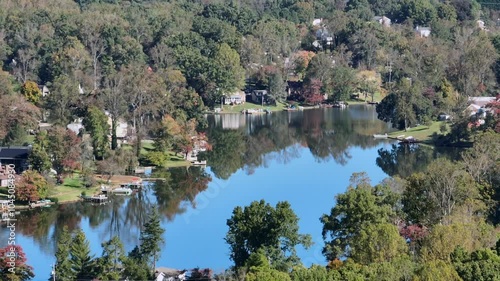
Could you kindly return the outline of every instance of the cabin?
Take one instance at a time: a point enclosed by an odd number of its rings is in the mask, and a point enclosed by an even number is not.
[[[468,100],[469,105],[466,109],[470,116],[476,115],[484,118],[486,114],[490,109],[485,107],[489,104],[495,101],[496,101],[496,97],[469,97]]]
[[[227,105],[235,105],[244,104],[245,102],[245,96],[244,92],[237,92],[228,96],[224,96],[224,104]]]
[[[29,155],[31,151],[31,146],[25,146],[23,147],[0,147],[0,165],[7,165],[11,164],[14,165],[14,169],[16,174],[20,174],[29,168],[28,161]]]

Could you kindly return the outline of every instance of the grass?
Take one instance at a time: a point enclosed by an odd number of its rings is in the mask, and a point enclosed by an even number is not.
[[[190,166],[191,164],[190,162],[185,160],[182,155],[179,155],[174,152],[171,151],[167,152],[169,158],[164,165],[164,167],[170,168],[171,167],[181,167]],[[154,150],[154,142],[149,140],[143,140],[142,142],[140,155],[142,156],[140,157],[147,157],[148,153]],[[128,145],[122,145],[124,149],[132,149],[132,146]]]
[[[372,100],[370,95],[367,95],[366,100],[363,94],[359,94],[359,99],[355,100],[351,99],[347,101],[350,104],[367,104],[367,102],[371,102]],[[380,92],[375,92],[373,101],[376,102],[380,102],[385,96]]]
[[[267,109],[271,111],[280,111],[282,110],[287,106],[283,103],[277,103],[277,106],[264,105],[256,104],[249,102],[245,102],[244,104],[236,105],[230,106],[232,105],[224,105],[221,113],[241,113],[241,111],[249,109]]]
[[[412,136],[417,139],[421,141],[427,142],[431,140],[434,133],[441,134],[442,134],[440,130],[441,124],[446,124],[444,121],[436,121],[429,125],[430,126],[421,125],[416,127],[410,128],[406,131],[404,130],[392,132],[387,135],[391,137],[396,137],[402,135],[406,136],[404,137]],[[447,130],[449,130],[449,126],[447,125]]]
[[[99,188],[98,187],[86,188],[78,188],[66,185],[66,179],[64,185],[59,185],[53,188],[50,193],[49,197],[57,198],[59,203],[62,203],[77,200],[79,199],[79,197],[84,190],[87,195],[91,195],[98,192]]]

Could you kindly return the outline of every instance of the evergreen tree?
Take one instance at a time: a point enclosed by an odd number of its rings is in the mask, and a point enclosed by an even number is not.
[[[96,275],[99,280],[120,280],[121,274],[120,275],[122,265],[125,259],[123,244],[117,236],[114,236],[112,239],[102,244],[103,250],[102,256],[97,261],[97,265],[98,271]]]
[[[151,257],[153,260],[151,266],[154,271],[156,261],[159,257],[160,252],[161,248],[160,247],[164,240],[162,236],[165,230],[161,228],[160,221],[160,217],[157,209],[153,208],[148,220],[144,225],[144,229],[141,233],[140,242],[141,240],[140,248],[140,252],[142,257],[148,261]]]
[[[85,234],[80,228],[76,234],[73,238],[70,248],[70,260],[72,272],[76,279],[88,279],[90,280],[94,277],[93,274],[94,265],[93,256],[90,255],[90,248],[89,243],[85,236]]]
[[[71,263],[69,258],[70,252],[71,234],[68,230],[67,226],[64,226],[63,231],[61,235],[58,240],[57,249],[55,254],[56,260],[55,271],[51,272],[53,274],[49,280],[51,281],[54,279],[53,275],[55,274],[56,280],[61,281],[69,281],[74,280],[74,276],[73,272],[71,268]]]
[[[29,155],[29,162],[31,166],[32,169],[36,170],[41,173],[48,171],[51,167],[50,157],[40,144],[36,143],[35,143]]]

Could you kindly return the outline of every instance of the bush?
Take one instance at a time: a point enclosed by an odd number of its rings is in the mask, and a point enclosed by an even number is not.
[[[57,204],[58,204],[59,200],[57,197],[48,197],[47,199]]]

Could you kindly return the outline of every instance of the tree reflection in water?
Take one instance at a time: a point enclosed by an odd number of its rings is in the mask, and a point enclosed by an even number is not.
[[[267,167],[269,162],[273,160],[285,164],[301,156],[301,147],[308,148],[317,161],[333,161],[345,166],[351,157],[350,152],[351,147],[369,148],[378,145],[381,141],[373,139],[372,135],[378,133],[385,132],[389,129],[387,124],[378,120],[372,107],[360,106],[352,106],[349,110],[325,109],[306,110],[301,112],[277,112],[267,115],[248,116],[242,115],[238,117],[225,115],[215,116],[209,116],[208,120],[209,124],[208,136],[213,148],[204,155],[215,176],[222,179],[227,179],[238,170],[242,169],[251,174],[259,167]]]

